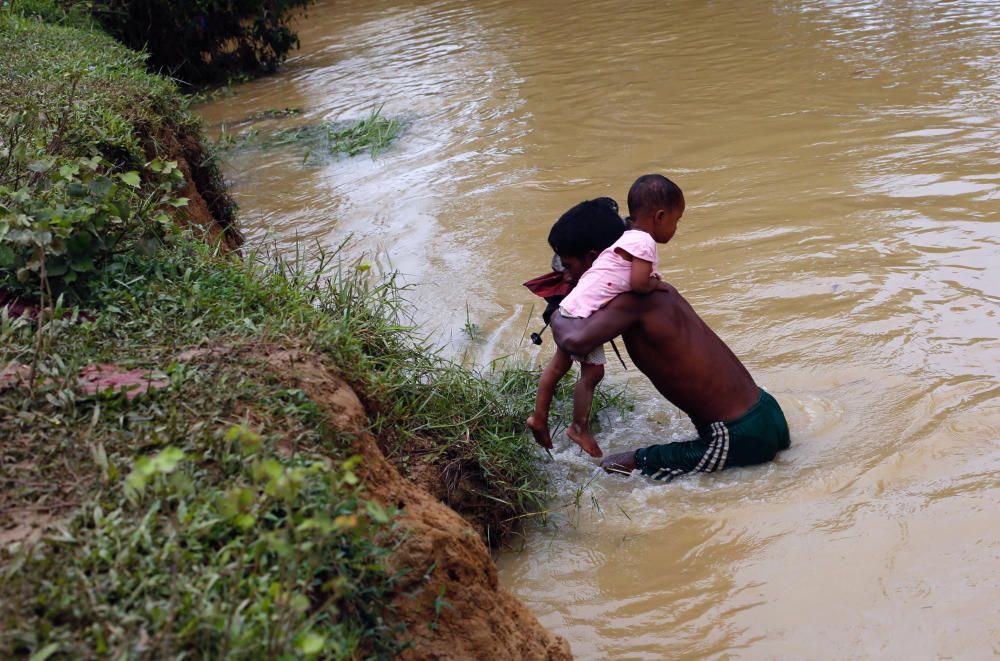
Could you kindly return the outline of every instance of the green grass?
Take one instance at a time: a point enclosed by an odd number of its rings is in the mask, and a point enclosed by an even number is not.
[[[67,110],[65,136],[62,143],[66,150],[95,150],[114,156],[126,166],[140,165],[146,160],[141,134],[135,129],[141,125],[152,129],[167,122],[180,126],[197,124],[196,119],[180,109],[174,84],[167,79],[146,73],[143,55],[127,49],[99,30],[77,29],[45,24],[0,11],[0,52],[5,53],[0,72],[0,105],[7,113],[26,109],[55,116]]]
[[[69,0],[62,2],[55,0],[0,0],[0,8],[18,16],[37,19],[52,24],[88,29],[97,27],[90,13],[91,6],[89,2],[77,2]]]
[[[349,444],[302,391],[290,389],[250,357],[178,361],[177,355],[184,346],[236,349],[249,343],[309,341],[300,331],[318,319],[302,280],[284,279],[281,268],[262,273],[262,264],[214,257],[202,245],[181,241],[152,256],[123,256],[95,285],[88,304],[93,319],[55,318],[39,325],[0,317],[0,363],[37,364],[34,389],[14,388],[0,393],[0,435],[7,439],[1,470],[3,527],[44,514],[70,518],[38,546],[6,549],[0,571],[0,656],[27,656],[55,645],[67,657],[195,654],[210,657],[258,658],[302,652],[303,646],[318,646],[325,655],[390,657],[399,651],[397,631],[388,622],[394,577],[386,569],[392,516],[367,501],[353,473]],[[86,395],[74,381],[83,365],[109,362],[157,370],[169,379],[170,388],[128,401],[120,395]],[[182,457],[176,466],[144,472],[145,459],[164,455]],[[326,336],[350,355],[352,344],[329,327]]]
[[[235,222],[235,206],[228,194],[216,163],[205,151],[190,146],[202,143],[201,121],[187,109],[187,103],[179,97],[174,81],[145,72],[145,56],[127,48],[99,30],[48,24],[20,14],[20,2],[12,9],[0,10],[0,50],[4,55],[0,68],[0,151],[0,186],[15,188],[24,183],[17,168],[10,166],[10,159],[30,162],[55,158],[104,157],[113,172],[142,171],[146,163],[156,157],[177,161],[179,151],[183,151],[199,189],[216,218],[223,224]],[[23,154],[17,150],[18,143],[26,143]],[[12,120],[15,116],[22,119],[16,125]]]
[[[538,372],[503,364],[482,372],[446,361],[403,322],[404,294],[392,275],[376,276],[365,259],[341,259],[341,252],[289,262],[258,254],[239,259],[217,256],[200,244],[177,238],[151,255],[121,255],[95,282],[85,306],[37,323],[0,317],[0,364],[36,365],[34,387],[0,391],[0,436],[9,439],[1,467],[3,526],[43,514],[68,520],[34,549],[9,550],[2,560],[0,656],[24,656],[55,644],[68,656],[135,655],[151,644],[158,655],[254,657],[294,653],[308,640],[330,654],[391,656],[398,651],[388,605],[395,580],[382,561],[391,548],[391,514],[370,509],[362,488],[342,476],[352,472],[349,444],[302,391],[291,390],[254,359],[251,347],[286,346],[301,348],[326,359],[366,400],[372,431],[398,462],[418,441],[490,503],[489,534],[495,542],[512,521],[543,507],[548,496],[537,449],[522,426],[532,406]],[[109,362],[150,370],[169,379],[169,387],[129,401],[120,395],[86,395],[74,380],[84,365]],[[185,362],[177,357],[184,348],[220,349],[220,357]],[[183,458],[167,471],[150,469],[149,458],[168,453]],[[268,485],[292,474],[300,485],[292,496],[277,493]],[[325,522],[324,536],[295,537],[305,522]],[[356,528],[329,527],[340,517],[354,517]],[[336,558],[337,585],[331,584],[330,558]],[[146,483],[141,499],[134,493],[135,480]],[[260,438],[248,452],[241,438]]]

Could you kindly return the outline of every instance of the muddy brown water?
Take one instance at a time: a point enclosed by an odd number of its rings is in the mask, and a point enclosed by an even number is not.
[[[300,25],[303,47],[277,76],[254,82],[199,109],[216,132],[246,130],[245,117],[265,109],[297,107],[302,114],[252,123],[260,133],[319,121],[358,119],[383,102],[383,114],[407,122],[403,138],[376,159],[308,160],[298,148],[234,150],[228,166],[251,239],[269,236],[288,250],[296,239],[337,246],[346,236],[406,275],[417,319],[450,354],[486,364],[501,355],[544,362],[553,344],[536,348],[522,338],[537,327],[538,305],[519,283],[548,269],[547,229],[560,213],[581,199],[610,195],[623,203],[630,182],[642,172],[665,172],[683,187],[689,205],[674,241],[660,250],[661,269],[784,405],[794,443],[774,464],[668,483],[595,476],[594,465],[561,437],[550,470],[559,495],[546,527],[534,528],[498,559],[503,582],[552,630],[568,638],[578,658],[985,658],[1000,654],[1000,340],[1000,4],[993,2],[750,0],[743,2],[444,2],[320,2]],[[627,418],[608,420],[598,439],[607,452],[685,436],[691,428],[636,372],[611,364],[608,382],[626,385],[637,405]]]

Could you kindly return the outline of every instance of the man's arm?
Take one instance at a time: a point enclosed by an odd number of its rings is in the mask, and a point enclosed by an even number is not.
[[[637,321],[639,317],[638,295],[624,292],[586,319],[565,318],[558,312],[552,315],[550,322],[554,339],[560,347],[574,355],[585,355],[598,346],[620,335]]]

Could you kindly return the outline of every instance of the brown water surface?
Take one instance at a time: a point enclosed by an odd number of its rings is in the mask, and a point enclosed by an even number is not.
[[[684,188],[688,207],[674,241],[660,250],[661,268],[786,408],[794,443],[774,464],[664,483],[594,476],[594,464],[559,436],[551,471],[559,496],[548,526],[528,532],[522,549],[500,556],[502,580],[550,628],[569,640],[578,658],[985,658],[1000,654],[1000,219],[1000,6],[994,2],[751,0],[743,2],[387,1],[318,3],[301,24],[302,47],[279,75],[245,85],[200,110],[216,130],[245,131],[249,114],[272,108],[299,107],[302,115],[251,123],[263,135],[286,126],[365,117],[377,105],[408,127],[399,141],[376,159],[305,160],[300,148],[235,150],[228,166],[252,239],[269,233],[287,248],[297,236],[335,246],[351,234],[360,248],[378,251],[412,283],[417,320],[453,355],[470,355],[482,364],[503,354],[543,362],[552,350],[550,339],[539,350],[521,338],[538,327],[539,309],[520,282],[548,269],[547,230],[561,212],[582,199],[609,194],[623,203],[630,182],[642,172],[665,172]],[[607,452],[683,437],[692,429],[635,371],[611,364],[608,381],[629,384],[636,412],[606,425],[598,439]],[[468,320],[482,329],[473,341],[462,330]]]

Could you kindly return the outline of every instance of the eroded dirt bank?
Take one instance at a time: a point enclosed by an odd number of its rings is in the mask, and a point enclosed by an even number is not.
[[[281,381],[306,393],[329,417],[337,431],[355,438],[352,450],[363,457],[360,472],[371,496],[386,506],[398,508],[402,540],[392,558],[393,569],[404,572],[394,602],[397,617],[405,621],[412,647],[404,656],[413,659],[572,659],[567,641],[548,632],[522,604],[498,585],[497,569],[481,537],[465,519],[407,480],[386,460],[373,437],[366,430],[369,422],[358,396],[319,355],[295,348],[265,347],[253,358],[271,367]]]
[[[338,432],[354,438],[352,450],[364,458],[359,472],[371,496],[383,505],[397,508],[401,542],[392,556],[392,569],[402,576],[394,603],[396,617],[406,623],[406,636],[412,646],[403,657],[417,659],[505,658],[563,660],[572,658],[568,642],[544,629],[522,603],[499,586],[497,570],[483,537],[491,533],[488,503],[464,476],[458,484],[449,484],[447,467],[424,466],[423,477],[416,475],[419,484],[403,477],[381,452],[377,441],[368,431],[368,420],[364,405],[354,391],[320,355],[297,348],[265,347],[251,356],[249,348],[233,352],[247,354],[244,359],[270,366],[281,381],[306,393],[327,414]],[[159,150],[165,150],[183,172],[188,183],[182,193],[189,198],[186,222],[205,231],[206,239],[231,251],[242,245],[242,237],[228,212],[228,197],[220,195],[202,164],[206,154],[197,139],[182,133],[164,133],[157,141]],[[458,502],[465,518],[443,502]]]
[[[139,130],[147,160],[158,158],[169,161],[175,161],[185,180],[185,184],[177,193],[189,200],[181,213],[176,214],[177,221],[184,226],[204,232],[206,238],[212,245],[220,245],[227,250],[236,250],[244,241],[236,220],[234,204],[217,169],[211,165],[210,155],[202,143],[203,138],[200,133],[184,127],[167,125],[157,130],[140,125]]]

